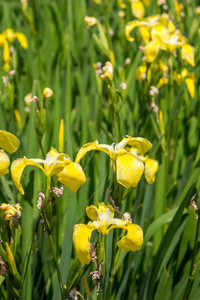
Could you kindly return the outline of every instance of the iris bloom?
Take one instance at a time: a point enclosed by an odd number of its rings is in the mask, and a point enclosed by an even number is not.
[[[87,180],[81,166],[77,163],[72,161],[69,156],[63,153],[60,153],[55,149],[52,146],[51,149],[47,154],[45,160],[39,159],[28,159],[25,157],[17,159],[12,163],[11,168],[11,172],[13,180],[17,188],[21,194],[24,194],[24,191],[22,187],[20,182],[23,171],[26,166],[30,165],[35,166],[39,168],[43,171],[47,178],[51,177],[55,174],[60,182],[68,187],[71,191],[76,192],[81,185]],[[43,166],[40,165],[43,164]]]
[[[133,138],[129,136],[125,138],[119,143],[110,145],[100,144],[96,139],[96,141],[83,145],[79,151],[76,157],[76,162],[79,163],[82,157],[89,151],[94,150],[98,150],[104,152],[109,155],[111,159],[115,164],[115,169],[117,180],[118,182],[127,188],[136,187],[141,178],[144,171],[144,164],[142,160],[138,157],[138,153],[143,156],[152,146],[152,145],[149,141],[141,137]],[[133,147],[134,151],[132,153],[131,150]],[[137,149],[137,153],[136,155],[135,149]]]
[[[98,204],[99,209],[92,205],[86,208],[86,213],[88,217],[92,220],[87,225],[83,224],[77,224],[74,226],[73,237],[73,242],[79,259],[82,264],[87,264],[91,261],[90,250],[90,242],[92,233],[95,229],[103,235],[107,235],[111,229],[116,228],[121,228],[127,231],[127,234],[119,240],[117,244],[119,248],[127,252],[132,251],[136,251],[140,249],[143,243],[143,232],[140,226],[133,224],[129,214],[128,213],[128,217],[122,218],[123,219],[114,218],[114,208],[110,205],[106,206],[103,202]]]
[[[0,176],[5,175],[9,172],[8,168],[10,164],[10,162],[9,158],[5,152],[4,151],[11,153],[11,154],[15,152],[18,148],[20,143],[18,139],[15,136],[8,132],[3,130],[0,130],[0,148],[3,148],[1,149],[0,150]]]
[[[169,16],[165,14],[161,15],[156,15],[145,18],[139,21],[140,20],[136,20],[128,22],[125,28],[125,33],[127,40],[131,41],[130,42],[134,41],[134,38],[130,36],[130,34],[134,28],[135,28],[139,27],[141,35],[145,42],[146,43],[148,43],[150,40],[150,33],[152,29],[156,26],[161,24],[166,25],[167,25],[169,18]]]
[[[175,71],[174,74],[174,79],[178,84],[180,87],[182,83],[185,82],[189,93],[192,98],[194,98],[195,92],[195,75],[192,73],[188,73],[187,69],[185,68],[180,72],[182,73],[178,74]]]
[[[3,47],[3,59],[5,63],[4,68],[5,69],[9,70],[10,52],[9,47],[9,43],[13,43],[14,40],[17,39],[22,47],[27,50],[28,46],[27,40],[24,34],[19,32],[14,32],[14,30],[10,28],[8,28],[0,34],[0,47]]]
[[[180,31],[173,31],[173,27],[169,26],[168,27],[161,24],[162,25],[155,26],[151,31],[151,36],[152,40],[144,47],[144,51],[145,57],[147,62],[153,62],[156,58],[160,49],[165,51],[169,50],[171,52],[175,51],[178,48],[183,47],[186,43],[187,45],[187,38],[181,35]]]

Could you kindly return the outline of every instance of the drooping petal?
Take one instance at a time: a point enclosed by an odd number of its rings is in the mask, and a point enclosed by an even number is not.
[[[140,249],[143,243],[143,232],[140,226],[135,224],[128,224],[127,229],[128,233],[120,240],[119,240],[117,244],[119,248],[126,251],[127,252],[132,251],[136,251]]]
[[[3,59],[5,62],[10,61],[10,52],[8,43],[5,39],[4,43],[3,52]]]
[[[139,19],[142,19],[143,18],[145,13],[145,9],[143,3],[140,1],[133,1],[135,2],[131,2],[131,9],[133,16],[134,16]]]
[[[78,257],[82,265],[83,264],[89,264],[90,260],[91,262],[91,257],[89,252],[90,248],[90,242],[93,229],[88,226],[89,225],[81,224],[76,224],[73,229],[73,241],[77,254]]]
[[[144,53],[146,61],[150,63],[151,62],[153,62],[156,58],[159,52],[160,48],[160,42],[157,40],[156,40],[149,42],[144,48]]]
[[[142,161],[135,156],[130,154],[126,154],[117,157],[116,164],[117,181],[121,184],[127,188],[134,187],[136,187],[141,178],[142,175],[144,171],[144,165]]]
[[[140,23],[138,20],[134,20],[136,21],[132,21],[128,22],[125,28],[125,33],[127,40],[131,42],[134,41],[134,38],[130,36],[131,31],[135,28],[142,25]]]
[[[149,159],[149,157],[146,161],[145,159],[145,170],[144,172],[145,178],[149,184],[153,183],[155,181],[155,177],[158,170],[158,167],[159,165],[157,161],[153,159]]]
[[[29,48],[28,47],[28,43],[26,38],[24,34],[22,33],[15,33],[15,35],[19,42],[21,46],[25,49]]]
[[[11,153],[11,154],[15,152],[18,148],[20,144],[19,140],[12,134],[6,131],[2,130],[0,130],[0,148],[4,149],[7,152]]]
[[[139,26],[139,31],[146,45],[150,40],[150,32],[147,27],[148,26],[141,26],[140,28]]]
[[[117,144],[117,149],[119,148],[123,148],[128,145],[131,147],[136,148],[138,151],[138,155],[142,155],[146,153],[152,146],[152,145],[147,139],[139,137],[135,138],[133,138],[129,136],[125,137],[127,138],[123,138],[121,142]]]
[[[81,162],[80,161],[85,155],[88,151],[96,150],[98,143],[97,139],[96,141],[85,144],[81,147],[76,157],[75,162],[77,163]]]
[[[65,167],[61,170],[63,171],[56,171],[55,169],[55,174],[60,182],[68,187],[72,192],[76,192],[79,188],[79,187],[85,183],[86,179],[85,173],[84,172],[81,166],[77,163],[71,162],[70,164],[63,166]]]
[[[5,175],[8,173],[9,173],[8,166],[9,168],[10,162],[9,157],[7,155],[3,150],[0,150],[0,176]]]
[[[190,77],[192,78],[186,78],[185,81],[186,84],[190,95],[193,99],[194,98],[195,92],[195,81],[194,77]]]
[[[143,65],[139,66],[136,70],[135,74],[135,78],[140,81],[143,80],[147,79],[146,78],[147,65],[146,67],[146,65]]]
[[[27,159],[25,156],[24,158],[20,158],[13,161],[11,165],[11,172],[12,178],[15,184],[15,185],[21,194],[24,194],[24,191],[22,187],[20,182],[23,171],[26,166],[29,165],[35,166],[39,168],[45,173],[44,169],[43,168],[40,164],[41,162],[44,163],[44,161],[42,160],[31,159]]]
[[[182,46],[181,53],[182,59],[186,61],[188,63],[194,67],[195,66],[194,57],[194,47],[190,46],[192,45],[186,44]]]
[[[163,85],[168,84],[168,78],[166,77],[161,77],[159,80],[158,85],[157,83],[157,88],[160,89]]]

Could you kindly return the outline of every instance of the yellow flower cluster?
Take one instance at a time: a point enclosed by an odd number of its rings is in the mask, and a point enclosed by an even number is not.
[[[156,58],[160,50],[172,52],[179,48],[181,49],[181,56],[184,61],[193,66],[195,66],[194,57],[194,47],[188,44],[188,39],[182,35],[179,29],[177,29],[167,14],[156,15],[145,18],[141,20],[136,20],[128,22],[125,28],[125,34],[127,38],[131,43],[135,39],[130,35],[133,29],[138,28],[141,36],[145,43],[144,50],[144,54],[146,62],[153,62]]]
[[[79,151],[74,163],[67,154],[58,152],[53,146],[46,156],[45,160],[32,158],[28,159],[25,157],[14,160],[11,166],[11,173],[14,183],[21,194],[25,194],[20,182],[25,167],[29,165],[35,166],[42,170],[48,179],[55,174],[59,181],[68,187],[71,191],[76,192],[82,184],[86,181],[86,177],[79,162],[88,151],[95,150],[102,151],[109,155],[114,164],[114,168],[117,180],[120,184],[128,188],[137,186],[143,173],[148,183],[152,183],[155,179],[155,175],[158,169],[158,162],[143,155],[153,146],[150,142],[143,138],[133,138],[127,135],[120,143],[111,145],[101,144],[97,141],[83,145]],[[92,205],[86,208],[87,216],[93,221],[86,224],[78,224],[74,226],[73,240],[77,254],[82,264],[87,264],[91,261],[90,250],[90,241],[93,230],[96,230],[103,235],[108,234],[111,229],[118,228],[125,229],[128,233],[117,242],[118,247],[126,251],[136,251],[141,248],[143,241],[143,233],[141,227],[132,223],[130,215],[125,213],[122,219],[114,218],[114,208],[109,205],[107,206],[103,203],[99,203],[97,208]],[[19,143],[18,139],[8,132],[0,131],[0,147],[11,153],[17,150]],[[3,203],[0,207],[3,213],[3,217],[7,220],[14,219],[19,229],[18,219],[21,215],[22,208],[19,204],[11,205]],[[5,175],[8,171],[9,159],[2,149],[2,154],[0,162],[0,175]]]

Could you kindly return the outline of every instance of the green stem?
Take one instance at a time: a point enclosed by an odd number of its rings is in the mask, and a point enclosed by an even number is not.
[[[106,264],[105,259],[105,235],[101,235],[101,239],[99,247],[98,256],[98,267],[100,266],[100,262],[103,261],[102,267],[101,271],[102,269],[101,285],[102,286],[104,285],[105,275],[105,262]],[[102,294],[101,296],[101,292],[99,292],[99,295],[97,297],[98,300],[101,300]]]
[[[40,148],[42,153],[43,157],[45,157],[44,149],[43,148],[41,139],[38,139]]]
[[[47,177],[47,185],[45,195],[45,206],[49,205],[48,204],[49,198],[50,200],[50,196],[51,182],[51,177]]]
[[[53,239],[49,222],[47,217],[45,208],[47,207],[49,199],[50,199],[50,193],[51,177],[47,177],[47,186],[45,196],[45,206],[42,206],[42,212],[45,223],[47,233],[49,238],[51,249],[53,257],[57,272],[60,289],[61,290],[62,300],[63,298],[64,300],[67,293],[66,287],[65,289],[62,282],[62,278],[60,268],[58,262],[54,245]]]
[[[106,295],[106,299],[110,299],[111,297],[112,289],[114,281],[114,275],[115,277],[117,263],[121,249],[118,249],[117,254],[116,251],[116,246],[115,248],[116,241],[118,237],[117,233],[118,232],[114,231],[113,241],[114,240],[113,246],[112,257],[112,261],[110,270],[109,281],[107,290]]]

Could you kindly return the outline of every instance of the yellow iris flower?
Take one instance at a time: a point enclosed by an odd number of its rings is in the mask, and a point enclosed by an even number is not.
[[[147,139],[139,137],[135,138],[129,136],[125,138],[119,143],[110,145],[100,144],[96,139],[96,141],[83,145],[79,151],[76,157],[75,162],[79,163],[83,156],[89,151],[94,150],[98,150],[104,152],[109,155],[112,160],[114,161],[117,180],[118,182],[127,188],[136,187],[141,178],[144,171],[144,164],[142,160],[137,155],[143,155],[153,146]],[[131,148],[136,149],[136,152],[131,153]]]
[[[3,47],[3,59],[5,63],[4,67],[5,71],[8,71],[10,67],[9,68],[10,54],[9,43],[13,43],[14,39],[18,38],[17,39],[22,47],[26,49],[28,48],[28,43],[26,38],[24,34],[19,32],[14,32],[14,30],[10,28],[8,28],[0,34],[0,47]]]
[[[125,33],[127,40],[131,41],[130,42],[134,41],[134,38],[130,36],[130,32],[131,33],[133,29],[139,27],[141,35],[145,42],[146,43],[148,43],[150,39],[150,33],[152,29],[153,28],[158,25],[163,24],[163,25],[167,25],[169,18],[170,17],[166,14],[162,14],[164,15],[156,15],[145,18],[139,21],[140,20],[136,20],[128,22],[125,28]]]
[[[0,176],[5,175],[9,172],[8,168],[10,164],[10,162],[9,158],[5,152],[4,151],[8,152],[11,154],[15,152],[18,148],[20,143],[18,139],[15,136],[8,132],[3,130],[0,130],[0,170]]]
[[[92,205],[86,208],[86,213],[88,217],[92,220],[87,225],[83,224],[77,224],[74,226],[73,237],[73,242],[79,259],[82,264],[87,264],[91,261],[90,250],[90,242],[92,233],[95,229],[103,235],[107,235],[111,229],[116,228],[121,228],[129,232],[124,237],[119,240],[117,244],[119,248],[127,252],[132,251],[136,251],[140,249],[143,243],[143,232],[140,226],[131,223],[130,214],[128,218],[117,219],[119,218],[114,218],[114,208],[110,205],[106,206],[103,202],[98,204],[99,209]]]
[[[21,194],[24,194],[24,191],[22,187],[20,182],[23,171],[26,166],[30,165],[35,166],[39,168],[43,171],[47,178],[51,177],[55,174],[60,182],[68,187],[71,191],[76,192],[79,188],[86,180],[85,174],[83,171],[81,166],[77,163],[72,161],[69,156],[63,153],[60,153],[55,149],[52,146],[51,149],[47,154],[45,160],[39,159],[28,159],[25,157],[17,159],[12,163],[11,168],[11,172],[13,180],[17,188]],[[43,167],[40,165],[43,164]]]
[[[178,74],[175,71],[174,74],[174,80],[178,83],[179,87],[183,82],[185,82],[189,93],[192,98],[194,98],[195,92],[195,74],[193,73],[188,73],[187,69],[185,68],[180,72],[182,73]]]

